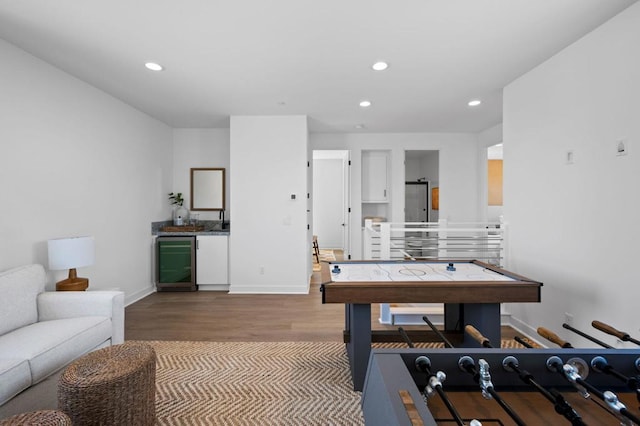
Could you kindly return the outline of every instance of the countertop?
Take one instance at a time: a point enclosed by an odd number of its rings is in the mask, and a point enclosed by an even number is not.
[[[203,221],[200,224],[204,226],[204,230],[200,231],[188,231],[170,232],[162,231],[162,227],[172,225],[171,221],[166,221],[162,222],[152,222],[152,235],[159,236],[194,236],[217,235],[230,235],[230,222],[224,222],[224,228],[220,221]]]

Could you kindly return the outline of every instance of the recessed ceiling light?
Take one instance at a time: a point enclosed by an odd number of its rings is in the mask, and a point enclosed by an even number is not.
[[[372,65],[372,69],[376,71],[380,71],[385,70],[388,68],[388,64],[387,63],[383,61],[378,61],[380,62],[377,62]]]
[[[146,64],[145,62],[145,67],[150,70],[155,71],[162,71],[164,68],[159,64],[152,62],[147,62]]]
[[[354,127],[357,129],[364,129],[366,126],[363,124],[356,124]]]
[[[473,107],[478,106],[482,103],[481,100],[477,99],[475,99],[468,102],[468,106],[469,106]]]
[[[359,105],[362,107],[366,107],[364,108],[371,106],[371,102],[367,100],[364,100],[359,103]]]

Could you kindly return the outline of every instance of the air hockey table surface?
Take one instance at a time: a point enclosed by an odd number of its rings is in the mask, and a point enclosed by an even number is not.
[[[466,262],[462,263],[453,261],[442,262],[413,261],[409,262],[386,261],[388,262],[330,262],[330,269],[332,281],[337,282],[410,281],[515,281],[514,277],[493,270],[482,264]]]

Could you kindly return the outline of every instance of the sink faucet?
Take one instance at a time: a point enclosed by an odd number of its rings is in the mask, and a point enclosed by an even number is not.
[[[225,226],[225,214],[224,209],[221,209],[219,212],[219,219],[221,219],[221,227],[224,228]]]

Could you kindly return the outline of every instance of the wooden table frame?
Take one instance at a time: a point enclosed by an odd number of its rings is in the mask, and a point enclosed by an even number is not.
[[[470,263],[509,277],[512,281],[384,281],[362,282],[331,282],[330,268],[332,264],[363,263],[391,263],[406,264],[414,261],[351,261],[322,263],[322,303],[345,303],[345,335],[353,382],[355,390],[362,390],[372,342],[371,315],[371,303],[445,303],[445,331],[461,331],[465,324],[471,324],[492,342],[500,342],[500,303],[541,302],[541,283],[486,263],[475,260],[434,260],[420,263]],[[469,336],[463,335],[461,347],[479,347],[478,343]]]

